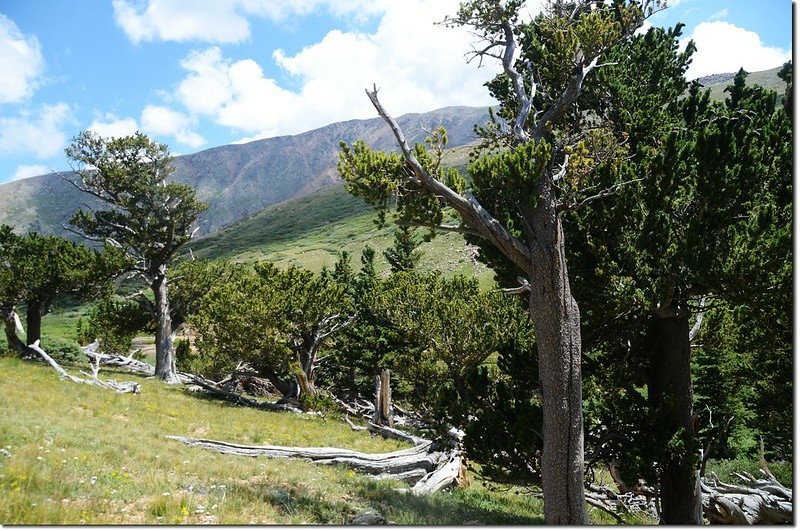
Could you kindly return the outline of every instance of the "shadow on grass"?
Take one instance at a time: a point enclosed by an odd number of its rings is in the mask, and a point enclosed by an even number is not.
[[[317,492],[309,491],[303,484],[277,484],[266,481],[252,481],[232,486],[231,494],[235,494],[250,503],[269,503],[282,514],[301,522],[339,525],[348,524],[356,514],[370,509],[380,514],[392,523],[404,525],[529,525],[544,523],[540,502],[523,496],[511,496],[475,489],[463,489],[426,496],[416,496],[407,492],[399,492],[394,484],[363,479],[354,483],[354,490],[347,497],[347,501],[340,499],[329,499]]]
[[[427,496],[417,496],[410,493],[398,491],[392,484],[376,482],[364,482],[357,490],[355,494],[369,502],[370,506],[394,523],[410,525],[523,525],[544,524],[541,502],[526,496],[497,493],[475,488],[469,488],[440,492]]]

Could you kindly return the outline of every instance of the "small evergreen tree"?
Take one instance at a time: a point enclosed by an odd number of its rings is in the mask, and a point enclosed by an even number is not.
[[[414,237],[414,230],[406,226],[400,226],[395,229],[393,245],[384,251],[383,255],[389,263],[391,272],[409,271],[414,269],[421,259],[422,253],[416,248],[421,244]]]
[[[178,383],[174,359],[173,330],[170,314],[167,277],[168,266],[181,247],[191,239],[198,216],[206,209],[207,205],[198,201],[193,189],[187,185],[167,180],[173,169],[167,145],[154,142],[142,133],[120,138],[105,139],[87,130],[75,138],[65,152],[78,166],[70,182],[84,192],[98,199],[110,208],[106,210],[78,211],[70,222],[89,239],[106,242],[124,251],[131,258],[131,265],[125,269],[145,279],[154,293],[153,305],[156,342],[156,376],[170,383]]]

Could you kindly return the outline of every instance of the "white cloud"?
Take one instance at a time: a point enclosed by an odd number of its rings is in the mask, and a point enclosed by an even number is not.
[[[19,165],[16,170],[9,180],[12,181],[45,174],[52,172],[47,166],[39,165]]]
[[[108,113],[101,118],[94,120],[86,130],[90,130],[103,137],[113,137],[118,138],[128,136],[133,134],[140,129],[136,120],[130,117],[120,118],[110,113]]]
[[[256,16],[280,22],[291,16],[309,14],[320,8],[324,8],[334,16],[354,15],[357,22],[380,12],[390,0],[148,0],[145,6],[132,0],[113,0],[114,16],[116,22],[133,42],[160,40],[165,41],[197,41],[217,43],[229,43],[240,42],[250,37],[250,25],[247,17]]]
[[[172,136],[180,143],[192,148],[197,148],[205,144],[206,140],[191,129],[195,121],[186,115],[166,107],[153,105],[148,105],[143,110],[141,116],[142,129],[148,134],[153,135],[159,135]]]
[[[684,49],[689,39],[694,40],[698,51],[693,55],[692,62],[686,74],[687,80],[718,73],[735,72],[740,68],[753,72],[773,68],[791,59],[791,51],[765,45],[758,34],[725,21],[715,21],[699,23],[688,38],[681,41],[681,48]]]
[[[26,110],[16,117],[0,117],[0,153],[6,154],[17,153],[32,154],[37,157],[43,159],[58,155],[65,146],[67,139],[67,135],[62,129],[67,123],[72,121],[72,113],[70,108],[65,102],[52,105],[42,105],[36,113]]]
[[[249,37],[249,25],[246,18],[237,13],[233,2],[214,0],[151,0],[143,11],[139,10],[135,4],[126,0],[113,0],[115,20],[133,42],[160,40],[182,41],[193,40],[203,40],[213,42],[239,42]]]
[[[709,16],[707,20],[716,20],[723,19],[728,17],[729,12],[727,7],[725,7]]]
[[[217,123],[240,131],[250,138],[296,133],[343,119],[372,117],[376,115],[363,91],[374,83],[381,89],[382,101],[394,115],[424,111],[450,105],[489,105],[493,103],[483,84],[498,71],[490,65],[480,69],[474,64],[466,64],[465,55],[475,39],[463,28],[449,28],[433,24],[458,8],[458,0],[437,1],[407,0],[403,2],[374,2],[385,10],[374,33],[332,30],[320,41],[290,56],[281,50],[274,50],[273,59],[293,81],[294,90],[281,86],[276,80],[266,76],[260,64],[250,59],[234,61],[225,58],[217,47],[191,53],[180,64],[188,73],[176,88],[175,96],[191,113],[208,116]],[[329,3],[328,10],[344,9],[345,2]]]
[[[39,82],[39,78],[43,71],[44,63],[39,42],[35,36],[27,36],[23,34],[12,20],[0,13],[0,103],[13,103],[21,101],[32,94]]]

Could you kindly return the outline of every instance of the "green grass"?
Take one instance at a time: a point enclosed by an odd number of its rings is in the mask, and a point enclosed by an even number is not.
[[[8,357],[0,359],[0,379],[3,383],[0,410],[0,524],[251,524],[346,523],[355,513],[372,508],[398,524],[542,523],[541,501],[526,495],[488,490],[475,480],[470,488],[420,498],[398,492],[396,482],[376,482],[344,468],[313,465],[304,461],[256,459],[218,454],[186,446],[162,437],[167,433],[255,444],[334,446],[369,452],[390,451],[405,445],[353,431],[338,419],[251,410],[188,394],[183,388],[106,370],[105,377],[141,382],[141,395],[119,395],[104,390],[59,380],[49,367]]]
[[[759,463],[757,459],[737,459],[733,460],[709,460],[706,469],[707,476],[712,471],[716,473],[720,480],[727,483],[742,484],[742,481],[733,475],[734,472],[741,473],[746,471],[759,480],[763,477],[759,471],[760,467]],[[793,485],[793,467],[791,462],[773,462],[768,464],[771,471],[778,481],[783,485],[791,489]]]
[[[380,272],[388,271],[389,267],[381,253],[393,242],[393,229],[391,225],[378,229],[374,222],[375,213],[359,199],[349,195],[340,184],[325,189],[315,194],[269,207],[255,216],[245,219],[218,233],[195,242],[191,246],[194,257],[208,259],[227,259],[237,262],[251,262],[259,260],[269,260],[281,266],[297,265],[317,272],[324,267],[332,268],[340,251],[351,253],[353,266],[357,268],[363,248],[368,245],[377,251],[377,267]],[[483,288],[494,287],[493,274],[489,269],[472,258],[462,237],[452,233],[438,236],[431,242],[423,243],[419,248],[423,254],[419,267],[423,270],[439,270],[448,275],[463,274],[477,277]]]

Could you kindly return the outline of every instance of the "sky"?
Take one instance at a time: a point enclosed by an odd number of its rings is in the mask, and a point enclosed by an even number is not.
[[[465,54],[476,40],[464,30],[433,24],[457,10],[457,0],[0,0],[0,183],[70,168],[63,150],[79,132],[90,129],[104,136],[124,136],[139,130],[168,145],[175,156],[221,145],[299,133],[338,121],[377,117],[363,90],[376,84],[385,107],[395,116],[453,105],[488,106],[495,103],[482,85],[500,70],[497,64],[467,64]],[[792,57],[792,5],[790,0],[670,0],[669,7],[650,18],[646,24],[668,27],[684,21],[684,37],[693,39],[698,47],[687,78],[739,70],[757,71],[776,67]],[[529,0],[525,12],[534,15],[540,0]]]

